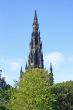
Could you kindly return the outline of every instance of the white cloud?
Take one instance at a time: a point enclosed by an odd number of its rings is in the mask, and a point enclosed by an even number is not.
[[[52,52],[54,53],[45,54],[44,57],[44,61],[46,66],[48,66],[51,62],[53,66],[57,66],[61,65],[64,61],[65,59],[63,54],[59,52]]]
[[[18,62],[10,62],[10,66],[11,70],[16,71],[18,68],[19,70],[20,64],[19,62]]]
[[[46,54],[44,56],[44,63],[46,68],[49,69],[49,65],[51,61],[52,62],[54,75],[54,79],[56,83],[64,81],[73,80],[73,55],[67,55],[69,56],[65,55],[64,55],[60,52],[54,52]]]
[[[2,69],[2,73],[1,73],[3,78],[4,76],[6,81],[6,82],[12,85],[14,84],[13,81],[14,80],[18,80],[20,74],[20,70],[21,64],[23,67],[24,63],[24,60],[22,59],[17,58],[19,59],[9,59],[1,58],[0,61],[0,69]]]
[[[19,69],[22,64],[23,66],[23,60],[21,59],[6,59],[2,58],[0,61],[0,65],[1,69],[3,66],[5,68],[6,67],[10,69],[8,70],[15,71]]]

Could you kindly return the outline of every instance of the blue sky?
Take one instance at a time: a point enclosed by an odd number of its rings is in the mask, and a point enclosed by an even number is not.
[[[45,67],[49,70],[49,65],[50,61],[52,62],[53,66],[54,77],[55,83],[69,80],[73,80],[73,0],[44,0],[46,1],[38,0],[0,0],[0,67],[3,71],[1,75],[6,77],[6,81],[12,85],[13,85],[13,80],[18,80],[20,72],[20,68],[22,64],[23,68],[23,72],[25,69],[25,64],[28,59],[29,49],[29,44],[31,37],[32,30],[32,26],[34,14],[35,9],[36,9],[38,18],[41,35],[41,38],[43,43],[44,63]]]

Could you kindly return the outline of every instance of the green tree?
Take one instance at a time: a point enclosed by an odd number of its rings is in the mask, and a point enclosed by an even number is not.
[[[19,82],[18,87],[16,89],[12,90],[12,94],[9,106],[10,109],[8,110],[52,110],[52,103],[54,100],[53,96],[50,94],[49,89],[49,88],[51,85],[49,76],[48,71],[47,71],[43,69],[32,69],[30,70],[29,70],[24,73],[23,73],[22,77]]]
[[[10,94],[10,86],[6,86],[6,87],[0,89],[0,110],[8,110],[8,107],[7,106],[9,102]]]
[[[51,87],[51,91],[50,91],[52,95],[53,93],[53,95],[55,99],[55,102],[51,105],[53,105],[53,109],[56,110],[73,110],[73,81],[66,81],[68,82],[56,84]]]

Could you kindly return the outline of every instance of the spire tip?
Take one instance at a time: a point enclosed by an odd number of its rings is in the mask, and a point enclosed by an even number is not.
[[[37,16],[36,9],[35,10],[35,16]]]

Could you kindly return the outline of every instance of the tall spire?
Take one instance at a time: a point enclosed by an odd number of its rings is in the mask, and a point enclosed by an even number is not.
[[[33,31],[31,35],[30,49],[30,51],[28,61],[28,65],[26,65],[28,69],[31,68],[44,68],[43,59],[42,47],[42,43],[40,39],[40,30],[38,33],[39,23],[38,25],[38,20],[36,10],[35,11],[35,12],[33,24]]]

